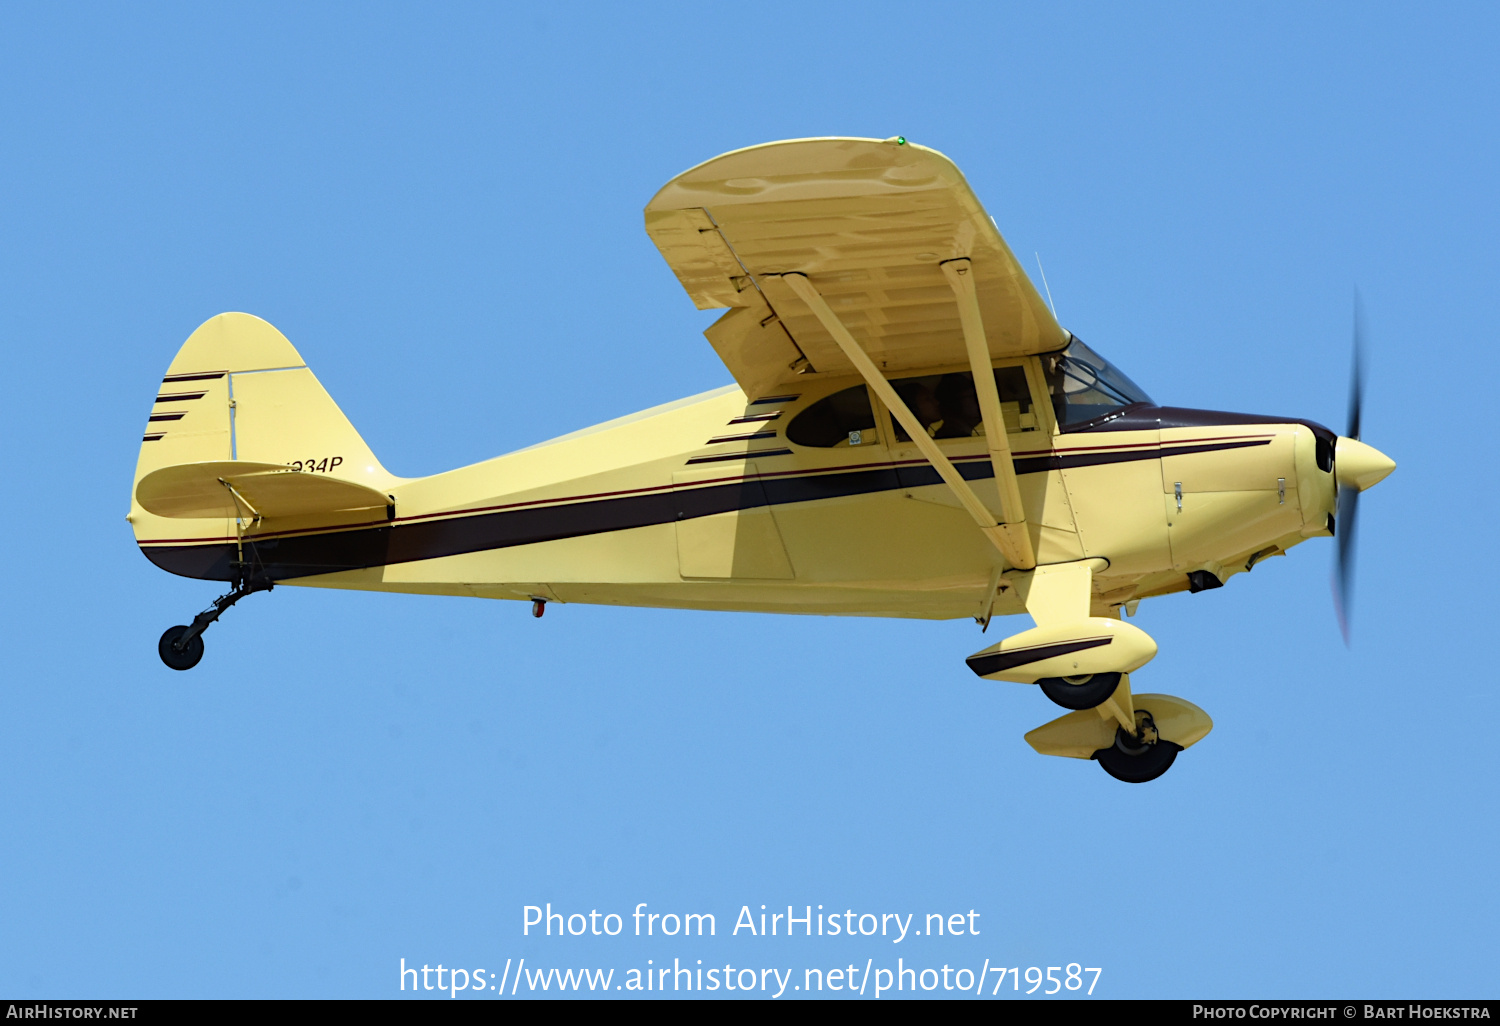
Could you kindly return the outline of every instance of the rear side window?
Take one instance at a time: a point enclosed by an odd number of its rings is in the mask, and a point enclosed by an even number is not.
[[[814,403],[797,415],[786,428],[786,436],[791,442],[803,446],[824,448],[853,444],[868,444],[874,437],[875,420],[866,387],[858,385],[832,394]],[[850,436],[857,433],[857,441]]]

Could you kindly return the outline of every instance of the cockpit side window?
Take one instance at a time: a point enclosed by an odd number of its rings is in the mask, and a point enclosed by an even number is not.
[[[892,382],[894,389],[924,426],[930,437],[937,439],[974,437],[984,435],[984,426],[972,375],[968,372],[954,372],[946,374],[899,379]],[[1017,365],[993,369],[1007,432],[1036,431],[1036,422],[1024,368]],[[909,442],[911,437],[897,421],[894,430],[898,441]]]
[[[806,447],[829,448],[841,445],[867,444],[874,440],[875,418],[865,385],[861,384],[834,393],[815,402],[792,419],[786,430],[786,437],[793,443]]]
[[[895,379],[890,383],[934,439],[982,437],[984,426],[971,374],[967,371]],[[786,437],[797,445],[822,448],[867,444],[876,440],[876,420],[866,387],[860,384],[819,399],[793,418],[786,430]],[[993,369],[1007,432],[1026,432],[1039,430],[1024,367],[1008,366]],[[909,437],[898,421],[893,425],[897,441],[910,442]]]
[[[1059,426],[1063,430],[1095,419],[1132,405],[1153,403],[1150,397],[1135,383],[1075,337],[1064,350],[1043,355],[1041,359],[1050,397]]]

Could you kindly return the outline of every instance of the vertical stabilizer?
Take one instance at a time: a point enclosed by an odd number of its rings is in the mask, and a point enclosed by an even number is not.
[[[136,488],[144,477],[165,468],[226,461],[285,466],[292,470],[349,481],[387,494],[396,484],[287,339],[268,322],[244,313],[223,313],[204,322],[182,345],[158,388],[143,437],[132,490],[131,523],[141,544],[200,541],[207,545],[237,536],[236,521],[216,516],[158,516],[141,507]]]

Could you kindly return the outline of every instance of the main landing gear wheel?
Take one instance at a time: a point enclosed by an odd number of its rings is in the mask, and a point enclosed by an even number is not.
[[[1141,730],[1136,734],[1127,733],[1123,728],[1117,728],[1114,746],[1094,752],[1093,757],[1109,775],[1124,782],[1139,783],[1157,779],[1169,769],[1182,749],[1180,745],[1159,738],[1149,714],[1145,714]]]
[[[1095,708],[1113,696],[1123,674],[1116,672],[1057,678],[1041,678],[1037,682],[1046,697],[1059,706],[1071,710],[1082,710]]]
[[[198,664],[204,654],[204,643],[200,633],[194,635],[183,644],[181,640],[191,629],[185,625],[177,625],[166,630],[159,640],[158,651],[161,659],[168,667],[179,671],[191,669]]]

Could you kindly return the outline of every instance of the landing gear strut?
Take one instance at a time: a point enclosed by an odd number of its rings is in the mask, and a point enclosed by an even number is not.
[[[201,660],[204,651],[203,632],[228,609],[244,597],[257,592],[272,590],[273,584],[269,581],[238,581],[230,592],[214,600],[211,606],[196,615],[191,625],[179,625],[169,628],[159,639],[158,653],[165,665],[175,670],[189,670]]]

